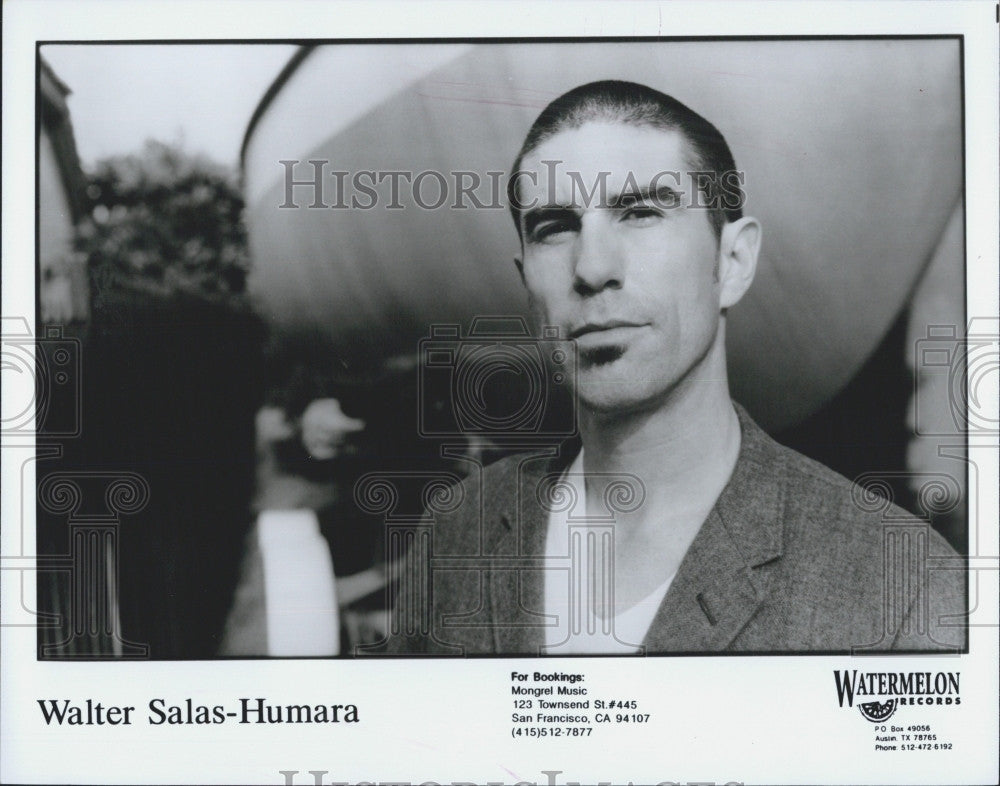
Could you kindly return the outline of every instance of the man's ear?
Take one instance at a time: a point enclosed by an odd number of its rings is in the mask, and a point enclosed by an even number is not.
[[[520,276],[523,285],[525,283],[523,265],[523,260],[519,257],[515,257],[513,260]]]
[[[734,305],[742,298],[754,279],[761,242],[761,224],[756,218],[744,217],[734,222],[728,223],[722,227],[719,247],[718,271],[720,286],[720,308],[725,309]]]

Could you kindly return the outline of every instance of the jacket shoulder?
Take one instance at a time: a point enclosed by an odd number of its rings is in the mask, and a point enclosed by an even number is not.
[[[798,612],[810,616],[813,641],[837,642],[849,630],[854,637],[850,646],[878,642],[878,649],[933,650],[964,645],[964,623],[959,620],[967,606],[965,565],[955,551],[930,524],[894,503],[891,487],[876,474],[853,481],[802,454],[772,441],[774,455],[783,469],[785,487],[782,528],[784,569],[772,588],[801,607]]]

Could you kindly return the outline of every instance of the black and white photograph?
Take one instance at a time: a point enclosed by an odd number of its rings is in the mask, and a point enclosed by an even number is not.
[[[713,4],[733,15],[720,29],[686,3],[633,3],[617,23],[610,4],[486,4],[404,32],[416,4],[384,4],[391,20],[348,4],[290,3],[301,16],[272,24],[262,4],[230,28],[232,3],[159,4],[163,29],[132,17],[121,32],[43,18],[57,4],[32,3],[4,29],[4,150],[17,152],[4,155],[3,452],[3,673],[4,781],[279,783],[441,782],[988,783],[997,771],[997,414],[1000,326],[997,310],[996,33],[973,35],[972,20],[993,23],[993,6],[973,1],[880,23],[890,4],[802,4],[790,30],[780,3]],[[63,749],[66,763],[38,762],[40,746]],[[817,31],[808,7],[840,20]],[[201,30],[178,9],[206,11]],[[739,28],[755,7],[768,23]]]
[[[352,655],[435,651],[441,654],[542,654],[965,649],[967,531],[964,456],[935,456],[934,424],[958,429],[938,355],[955,354],[965,321],[959,39],[880,39],[454,44],[324,44],[295,47],[253,108],[241,146],[224,165],[166,138],[97,161],[89,177],[78,160],[67,80],[73,67],[174,73],[186,63],[276,60],[272,45],[43,44],[39,49],[44,174],[39,197],[41,326],[60,328],[77,353],[79,431],[38,481],[40,553],[58,553],[84,506],[117,483],[125,498],[116,537],[74,544],[73,561],[102,557],[118,574],[93,573],[94,586],[73,585],[74,573],[53,574],[46,611],[66,624],[39,628],[43,657],[142,655],[157,658],[233,655]],[[940,569],[910,576],[910,559],[940,559]],[[101,618],[74,620],[75,592],[93,596],[81,606]],[[348,67],[363,71],[371,86],[337,83]]]

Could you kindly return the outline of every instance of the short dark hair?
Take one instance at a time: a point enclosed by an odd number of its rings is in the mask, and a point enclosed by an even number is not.
[[[520,204],[516,190],[519,171],[525,156],[549,138],[566,129],[577,129],[590,122],[618,123],[678,131],[689,143],[691,155],[688,165],[695,171],[712,172],[717,176],[702,184],[701,190],[709,209],[709,220],[717,236],[721,234],[723,225],[742,218],[742,199],[735,207],[722,199],[716,184],[724,173],[735,171],[735,162],[725,138],[712,123],[676,99],[645,85],[619,80],[605,80],[586,84],[573,89],[552,101],[537,118],[529,131],[517,156],[507,186],[508,203],[520,238]]]

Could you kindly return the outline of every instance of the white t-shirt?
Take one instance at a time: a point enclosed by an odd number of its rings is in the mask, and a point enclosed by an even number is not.
[[[551,655],[574,654],[625,654],[637,652],[673,579],[673,573],[651,593],[635,605],[608,615],[603,610],[614,608],[613,554],[614,550],[614,521],[607,515],[587,516],[582,449],[560,480],[573,490],[566,498],[574,503],[567,509],[553,509],[549,514],[545,551],[544,608],[549,620],[545,638],[545,653]]]

